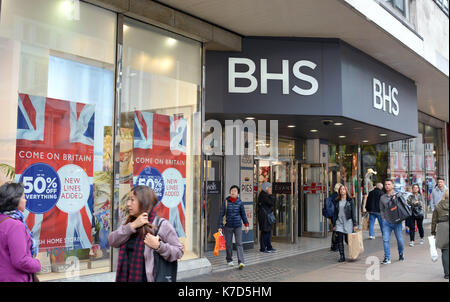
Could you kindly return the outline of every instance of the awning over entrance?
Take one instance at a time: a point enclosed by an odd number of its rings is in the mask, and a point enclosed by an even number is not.
[[[360,143],[366,140],[376,142],[396,140],[416,136],[418,131],[417,94],[414,82],[367,55],[345,43],[336,39],[261,38],[261,37],[243,39],[243,52],[226,52],[208,51],[206,55],[206,117],[220,117],[230,119],[244,118],[249,116],[267,119],[279,119],[280,132],[288,124],[297,126],[289,130],[295,136],[309,137],[313,134],[334,141],[343,135],[349,142]],[[334,127],[336,122],[345,123],[339,127]],[[333,120],[327,126],[325,120]],[[320,132],[311,133],[313,129]]]

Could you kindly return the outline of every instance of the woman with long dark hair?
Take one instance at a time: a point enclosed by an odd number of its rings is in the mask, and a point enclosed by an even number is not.
[[[356,210],[354,201],[348,194],[347,188],[343,185],[341,185],[338,191],[338,195],[335,200],[335,211],[333,223],[333,229],[337,234],[337,243],[340,256],[339,262],[345,262],[344,245],[343,240],[348,244],[348,234],[350,234],[357,230]]]
[[[183,248],[172,225],[166,220],[162,220],[157,236],[154,236],[157,227],[153,223],[155,217],[154,208],[158,200],[156,195],[150,187],[146,186],[136,186],[131,190],[127,206],[129,215],[124,224],[119,227],[116,231],[110,233],[108,237],[109,244],[113,247],[120,248],[116,277],[116,282],[153,282],[155,274],[154,267],[154,253],[160,254],[166,261],[171,262],[175,261],[183,256]]]
[[[414,184],[412,187],[412,194],[408,196],[407,203],[411,206],[412,212],[412,216],[407,220],[409,220],[410,246],[413,247],[415,238],[415,228],[416,222],[418,228],[421,240],[420,239],[420,244],[424,244],[424,231],[423,227],[424,213],[424,205],[425,205],[423,196],[420,193],[420,189],[418,184]]]
[[[37,255],[38,249],[33,239],[32,234],[25,223],[23,213],[25,211],[26,203],[23,184],[7,183],[0,187],[0,282],[30,282],[37,281],[34,275],[42,269],[39,260],[33,258]]]

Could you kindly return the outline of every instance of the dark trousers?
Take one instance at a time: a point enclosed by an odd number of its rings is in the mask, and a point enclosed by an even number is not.
[[[424,234],[423,223],[424,217],[411,216],[409,219],[409,225],[410,231],[409,229],[410,235],[410,241],[414,241],[415,237],[415,223],[417,220],[417,225],[420,237],[422,239],[424,238]]]
[[[260,251],[262,252],[268,250],[272,250],[271,239],[271,231],[267,232],[265,232],[261,231],[260,242]]]
[[[445,276],[448,276],[449,274],[449,249],[441,249],[442,255],[442,262]]]

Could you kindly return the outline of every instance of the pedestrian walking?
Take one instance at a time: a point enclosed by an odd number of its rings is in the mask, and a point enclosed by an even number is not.
[[[244,222],[245,228],[245,233],[248,233],[249,225],[243,204],[239,197],[239,187],[235,185],[232,185],[229,190],[230,194],[222,204],[219,220],[219,226],[218,231],[221,232],[224,230],[224,234],[226,245],[226,261],[229,266],[234,266],[232,257],[233,241],[233,234],[236,242],[239,269],[245,268],[242,241],[242,221]]]
[[[436,236],[436,247],[441,249],[442,255],[442,261],[444,272],[444,278],[449,280],[449,190],[447,189],[444,194],[443,199],[439,202],[434,211],[432,217],[431,234]]]
[[[433,212],[439,202],[441,201],[445,191],[448,189],[443,178],[439,177],[438,176],[436,186],[433,188],[431,196],[430,203]]]
[[[124,224],[114,231],[109,234],[108,239],[110,246],[120,248],[119,252],[116,277],[116,282],[154,282],[156,272],[154,270],[154,253],[161,255],[166,261],[171,262],[181,258],[184,252],[183,247],[178,238],[176,231],[169,221],[162,219],[159,229],[153,223],[155,216],[153,209],[158,200],[156,195],[150,187],[141,185],[135,187],[131,190],[127,204],[129,215]],[[157,230],[157,236],[154,235]]]
[[[408,198],[407,202],[411,206],[412,212],[412,216],[408,220],[409,224],[410,240],[410,246],[413,247],[415,238],[415,227],[417,222],[417,227],[419,232],[420,238],[420,244],[424,244],[424,231],[423,227],[424,213],[424,199],[421,193],[420,194],[420,189],[418,184],[414,184],[412,187],[412,194]]]
[[[41,269],[40,261],[34,258],[38,253],[38,248],[28,227],[25,223],[23,213],[25,211],[26,203],[23,184],[7,183],[0,186],[0,282],[29,282],[38,281],[36,275]]]
[[[369,237],[371,240],[375,239],[375,235],[374,230],[375,221],[378,220],[381,231],[383,231],[383,223],[381,218],[380,209],[380,197],[384,194],[383,187],[383,183],[377,183],[375,188],[369,194],[363,208],[363,212],[369,212]]]
[[[381,196],[380,201],[380,213],[382,218],[383,228],[383,237],[384,251],[385,255],[382,264],[391,264],[390,245],[390,238],[393,230],[396,237],[399,255],[399,261],[405,261],[404,254],[404,244],[402,234],[402,222],[395,223],[392,218],[389,207],[390,200],[395,197],[394,186],[394,182],[390,179],[386,179],[384,182],[384,186],[386,193]]]
[[[356,231],[358,227],[357,225],[355,204],[352,198],[348,194],[347,188],[343,185],[341,185],[338,191],[338,195],[335,199],[335,211],[333,229],[337,234],[337,243],[340,255],[339,262],[345,262],[344,245],[343,240],[348,244],[348,235]]]
[[[266,253],[272,253],[277,250],[272,247],[271,240],[272,224],[269,222],[268,215],[273,212],[274,205],[275,201],[272,192],[272,184],[266,182],[261,185],[261,191],[258,197],[258,220],[259,228],[261,232],[260,237],[260,251]]]
[[[325,199],[324,203],[324,207],[322,211],[324,217],[328,218],[332,228],[333,229],[334,223],[334,217],[335,209],[334,202],[338,195],[339,188],[343,185],[340,183],[336,183],[334,187],[334,190],[332,195]],[[334,252],[338,251],[338,244],[337,235],[336,231],[333,230],[332,233],[330,250]]]

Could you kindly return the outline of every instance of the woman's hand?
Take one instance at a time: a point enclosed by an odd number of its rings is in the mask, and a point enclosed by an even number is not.
[[[148,217],[148,213],[145,212],[141,214],[136,220],[129,224],[133,230],[135,230],[140,227],[146,224],[149,224]]]
[[[333,227],[333,231],[336,231],[336,227]]]
[[[247,234],[249,232],[249,228],[247,225],[245,228],[245,233]]]
[[[223,231],[222,228],[219,228],[218,231],[219,233],[223,234],[222,231]]]
[[[354,226],[353,230],[354,228],[354,232],[356,232],[358,230],[358,226]]]
[[[157,236],[153,236],[152,234],[148,233],[147,234],[144,240],[144,243],[151,248],[155,250],[156,250],[159,248],[160,244],[160,239],[159,235]]]

